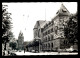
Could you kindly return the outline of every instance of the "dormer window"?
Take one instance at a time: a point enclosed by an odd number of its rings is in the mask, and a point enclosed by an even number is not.
[[[62,12],[66,12],[66,9],[62,9]]]

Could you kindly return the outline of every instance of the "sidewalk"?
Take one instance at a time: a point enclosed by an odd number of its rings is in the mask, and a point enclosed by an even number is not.
[[[22,52],[15,52],[16,55],[78,55],[78,53],[74,53],[64,52],[59,53],[57,52],[42,52],[38,53],[26,52],[24,54],[23,50]]]

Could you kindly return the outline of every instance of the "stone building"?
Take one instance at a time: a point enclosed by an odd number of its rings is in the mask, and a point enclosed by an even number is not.
[[[23,49],[23,45],[24,41],[23,33],[20,31],[18,38],[18,49],[22,49],[21,50]]]
[[[37,41],[39,42],[39,46],[36,46],[36,49],[39,49],[41,52],[42,48],[42,44],[40,44],[42,41],[43,35],[42,31],[43,33],[43,26],[49,21],[38,20],[40,21],[37,21],[35,25],[33,30],[34,32],[34,40],[35,38],[34,42]]]
[[[57,51],[57,49],[61,49],[65,48],[64,45],[65,47],[64,42],[65,39],[64,34],[64,27],[66,26],[69,19],[70,13],[63,4],[62,4],[60,8],[56,14],[56,15],[49,23],[44,26],[43,31],[43,50],[46,51]]]
[[[65,43],[66,45],[65,41],[66,43],[66,39],[64,33],[64,28],[67,27],[68,24],[67,23],[69,22],[71,14],[62,3],[61,6],[59,10],[57,12],[55,17],[50,20],[52,21],[40,21],[40,20],[36,22],[36,23],[33,30],[34,30],[34,39],[40,39],[41,43],[40,41],[41,44],[37,47],[41,50],[39,51],[58,51],[60,49],[65,49],[66,47]],[[39,46],[40,46],[40,47],[39,48]],[[36,49],[36,48],[35,47],[35,49]]]

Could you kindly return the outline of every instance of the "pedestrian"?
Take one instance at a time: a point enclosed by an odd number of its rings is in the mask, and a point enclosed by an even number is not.
[[[58,49],[58,55],[60,55],[60,49]]]
[[[60,51],[58,51],[58,54],[60,54]]]
[[[24,52],[25,54],[25,50],[24,48]]]
[[[5,52],[3,50],[3,56],[5,56]]]

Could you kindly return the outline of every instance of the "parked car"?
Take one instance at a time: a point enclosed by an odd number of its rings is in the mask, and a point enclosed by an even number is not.
[[[31,50],[31,52],[35,53],[35,50]]]
[[[66,49],[67,52],[71,52],[74,51],[73,46],[69,47],[71,48]]]
[[[13,50],[16,52],[17,52],[17,50]]]
[[[10,56],[16,56],[16,54],[15,53],[11,53]]]
[[[8,52],[9,51],[5,50],[5,56],[8,56]]]
[[[18,51],[21,52],[21,50]]]

